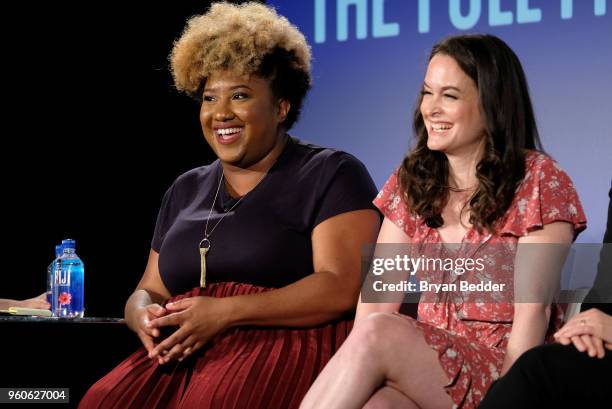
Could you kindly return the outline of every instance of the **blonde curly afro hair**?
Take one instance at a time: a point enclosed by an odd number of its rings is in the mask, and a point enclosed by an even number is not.
[[[258,3],[251,2],[238,5],[223,3],[213,3],[208,13],[190,18],[182,35],[175,43],[170,58],[173,77],[177,89],[197,98],[201,97],[202,90],[207,78],[214,72],[220,70],[228,70],[239,75],[256,75],[270,79],[272,91],[275,97],[289,100],[291,107],[284,124],[288,130],[297,119],[305,96],[311,84],[310,66],[311,56],[310,48],[301,32],[284,17],[278,15],[274,9]]]

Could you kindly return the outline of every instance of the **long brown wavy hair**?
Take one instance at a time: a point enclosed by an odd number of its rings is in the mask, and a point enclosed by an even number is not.
[[[516,189],[525,176],[525,149],[542,150],[525,74],[517,56],[505,42],[493,35],[461,35],[446,38],[434,46],[430,54],[429,61],[438,53],[452,57],[463,71],[474,81],[478,90],[480,110],[485,122],[485,152],[476,169],[478,184],[476,191],[469,202],[470,221],[480,233],[485,229],[494,232],[494,223],[503,216],[511,204]],[[427,132],[420,109],[422,98],[420,94],[415,110],[413,126],[417,143],[415,147],[404,159],[398,173],[401,193],[411,212],[423,217],[429,227],[441,227],[444,223],[441,213],[449,199],[449,166],[446,156],[441,152],[429,150],[427,146]]]

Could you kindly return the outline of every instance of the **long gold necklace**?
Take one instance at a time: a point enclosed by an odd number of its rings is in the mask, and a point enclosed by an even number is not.
[[[205,227],[204,238],[200,241],[199,246],[201,265],[200,287],[204,288],[206,285],[206,256],[212,246],[210,239],[210,237],[216,228],[227,215],[243,200],[246,195],[242,196],[228,211],[224,213],[222,217],[215,223],[210,232],[208,232],[208,228],[211,215],[219,193],[220,188],[224,178],[224,172],[222,172],[214,198],[212,205],[207,218]]]

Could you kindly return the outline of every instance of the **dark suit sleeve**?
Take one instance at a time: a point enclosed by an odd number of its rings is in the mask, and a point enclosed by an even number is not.
[[[593,308],[597,308],[606,313],[612,315],[612,186],[609,193],[609,201],[607,225],[604,235],[603,245],[601,250],[597,273],[593,287],[587,295],[581,307],[581,312]]]

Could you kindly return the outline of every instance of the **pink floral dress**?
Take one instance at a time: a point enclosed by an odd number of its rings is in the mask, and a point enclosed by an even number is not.
[[[449,380],[445,388],[457,408],[476,408],[492,383],[500,374],[512,325],[514,310],[511,302],[490,302],[484,303],[468,302],[451,294],[446,294],[441,298],[419,303],[418,321],[413,321],[422,332],[428,345],[438,353],[439,361]],[[519,238],[552,222],[561,221],[572,223],[576,235],[586,228],[586,218],[573,184],[567,174],[547,155],[534,151],[529,151],[526,156],[526,174],[505,216],[496,223],[496,233],[480,232],[473,228],[466,233],[461,244],[480,252],[486,251],[487,246],[499,247],[516,245]],[[443,244],[437,229],[427,226],[422,218],[411,213],[400,196],[397,172],[393,172],[373,202],[388,219],[404,230],[414,244]],[[557,329],[562,321],[562,312],[555,308],[548,336]],[[503,276],[506,264],[501,255],[499,260],[488,260],[499,265],[496,271]],[[479,277],[466,277],[473,280]]]

